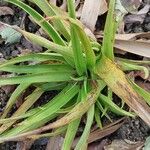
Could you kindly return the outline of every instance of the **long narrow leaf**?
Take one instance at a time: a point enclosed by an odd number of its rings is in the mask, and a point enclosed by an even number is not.
[[[58,135],[60,135],[64,133],[65,133],[66,129],[67,131],[67,126],[63,126],[65,127],[61,127],[50,133],[41,134],[30,136],[29,135],[29,139],[33,139],[34,140],[45,137],[54,137]]]
[[[150,108],[149,107],[145,102],[132,87],[127,80],[127,79],[124,73],[118,67],[115,63],[106,57],[104,56],[102,56],[98,63],[97,61],[95,72],[101,79],[103,79],[113,92],[118,95],[121,99],[125,101],[125,103],[129,105],[133,111],[134,110],[149,126],[150,124],[150,120],[149,116],[150,112]]]
[[[42,89],[38,88],[37,88],[33,91],[32,95],[31,93],[28,97],[26,97],[25,101],[19,108],[12,116],[12,117],[16,117],[20,115],[22,115],[33,105],[44,92]],[[13,125],[16,121],[15,119],[14,121],[10,121],[12,122],[6,124],[5,122],[0,128],[0,133],[4,132],[6,130]]]
[[[32,2],[34,2],[38,7],[39,5],[39,7],[48,17],[58,15],[57,13],[53,8],[48,2],[47,0],[41,0],[43,1],[39,0],[41,1],[37,0],[32,0]],[[54,28],[58,31],[69,41],[70,41],[70,34],[68,29],[62,21],[58,20],[52,20],[52,22],[54,26]],[[60,15],[62,15],[61,13]]]
[[[72,48],[73,50],[74,58],[76,69],[79,75],[83,75],[84,72],[85,74],[86,70],[86,65],[83,55],[81,44],[77,33],[77,29],[75,25],[71,24],[71,30],[70,28],[71,36]],[[76,1],[72,0],[67,0],[69,15],[71,18],[76,19],[75,9],[74,6],[74,2]]]
[[[79,123],[80,123],[80,119],[78,119],[74,121],[69,124],[67,130],[64,142],[62,148],[62,150],[70,150],[75,136],[78,129]]]
[[[91,127],[93,122],[94,116],[94,106],[93,104],[89,110],[88,109],[87,116],[87,120],[86,125],[84,129],[83,133],[80,139],[75,148],[75,150],[77,150],[87,148],[87,144],[89,144],[87,142],[90,132]]]
[[[44,124],[49,121],[49,120],[52,116],[53,115],[63,106],[69,101],[77,94],[79,90],[79,86],[76,84],[75,84],[71,86],[70,87],[70,83],[62,92],[55,97],[47,104],[45,108],[41,110],[37,113],[31,117],[21,123],[22,125],[15,128],[6,133],[3,134],[3,137],[1,136],[0,140],[3,140],[3,138],[13,136],[24,132],[27,131],[34,129]]]
[[[100,116],[100,111],[96,106],[95,111],[95,115],[94,113],[95,117],[95,121],[97,122],[98,127],[102,129],[102,124]]]
[[[86,54],[87,65],[89,69],[92,69],[94,67],[96,60],[96,59],[93,49],[92,51],[92,47],[91,42],[89,38],[85,33],[83,30],[84,29],[79,28],[78,27],[77,32],[79,36],[81,41],[84,48],[85,56]]]
[[[103,114],[104,115],[100,117],[106,116],[105,117],[109,120],[110,120],[111,123],[112,121],[108,114],[107,113],[107,112],[104,113],[105,110],[101,104],[100,101],[97,101],[96,104],[98,108]]]
[[[22,56],[17,57],[10,60],[5,61],[7,62],[0,63],[0,67],[3,67],[14,64],[28,61],[36,62],[39,63],[37,62],[49,61],[54,60],[63,62],[64,60],[60,54],[52,53],[42,53],[44,54],[40,53],[36,53],[38,54],[29,54]]]
[[[145,75],[144,77],[146,80],[149,76],[149,72],[148,68],[147,68],[143,66],[138,65],[125,62],[119,61],[118,63],[123,70],[126,71],[131,71],[136,70],[143,71]]]
[[[25,65],[11,65],[3,67],[0,67],[0,70],[3,71],[9,72],[20,73],[26,73],[37,74],[42,72],[43,73],[50,72],[48,73],[53,72],[51,73],[56,72],[72,72],[73,74],[73,69],[69,66],[61,64],[46,64],[48,65],[43,64],[39,65],[39,64],[37,65],[27,65],[29,66]]]
[[[34,83],[49,82],[56,82],[67,81],[71,81],[72,79],[71,80],[72,73],[62,72],[53,72],[48,73],[43,73],[30,75],[29,73],[29,75],[25,75],[14,77],[4,78],[0,78],[0,85],[8,85],[28,83],[29,84]]]
[[[48,103],[41,107],[36,108],[29,110],[31,106],[35,103],[44,92],[48,90],[59,90],[63,88],[61,87],[65,88],[66,85],[61,83],[48,83],[44,84],[34,90],[30,95],[25,98],[25,101],[18,109],[10,118],[7,118],[7,120],[11,120],[10,123],[3,123],[3,124],[0,129],[0,132],[4,132],[6,130],[18,120],[22,118],[18,118],[21,117],[22,117],[22,116],[26,118],[27,117],[34,115],[36,113],[40,112],[40,111],[45,109],[49,103]],[[28,109],[29,111],[26,114],[26,112]],[[15,118],[14,120],[13,122],[13,118]]]
[[[84,75],[82,74],[86,72],[86,67],[85,58],[84,60],[81,44],[76,30],[78,29],[73,25],[71,25],[71,36],[72,46],[74,57],[74,58],[76,69],[79,75]]]
[[[100,45],[98,43],[90,41],[90,39],[86,34],[84,31],[83,25],[77,20],[64,16],[63,17],[61,16],[52,16],[54,17],[50,17],[46,19],[50,20],[48,19],[53,20],[65,20],[63,21],[67,20],[75,29],[77,33],[76,37],[77,35],[80,39],[83,49],[83,50],[85,53],[87,61],[87,66],[91,69],[94,65],[96,61],[96,57],[95,56],[93,48],[92,50],[93,46],[95,50],[96,49],[98,52],[100,49]]]
[[[54,43],[40,36],[24,31],[18,28],[15,29],[17,30],[23,34],[26,38],[32,42],[48,49],[50,49],[50,51],[53,51],[62,55],[69,63],[73,64],[73,56],[72,51],[68,48],[70,47],[65,46],[62,46]]]
[[[62,38],[61,37],[58,33],[53,27],[51,24],[45,21],[43,22],[40,21],[45,19],[36,11],[29,6],[22,2],[23,1],[17,0],[4,0],[8,2],[9,2],[18,6],[28,13],[36,22],[38,24],[44,29],[42,30],[45,30],[48,35],[52,38],[55,43],[62,45],[66,45]]]
[[[27,87],[31,84],[25,83],[24,84],[20,84],[15,90],[8,101],[4,111],[1,117],[1,119],[6,117],[7,113],[9,112],[13,105],[17,100],[19,96],[23,93],[26,88],[27,90]]]
[[[110,98],[105,96],[102,94],[100,96],[100,100],[105,104],[110,107],[110,110],[119,115],[122,115],[125,116],[123,115],[127,116],[134,117],[135,115],[122,109],[114,103],[113,102]]]
[[[134,89],[139,95],[143,97],[146,102],[150,105],[150,93],[139,86],[133,82],[131,82],[132,85]]]
[[[7,141],[13,139],[29,136],[33,134],[37,134],[41,132],[43,132],[47,130],[60,127],[66,125],[75,120],[79,118],[85,113],[86,113],[89,108],[95,103],[99,94],[100,89],[99,85],[98,87],[96,86],[97,87],[93,87],[92,91],[89,93],[85,101],[81,102],[74,107],[69,113],[62,118],[54,122],[47,125],[36,130],[35,130],[20,134],[18,133],[24,132],[27,130],[32,130],[32,129],[37,127],[39,124],[34,124],[34,127],[33,124],[31,124],[35,121],[33,120],[40,121],[40,126],[41,125],[43,124],[44,119],[49,113],[49,115],[54,112],[52,110],[55,108],[51,109],[49,108],[55,106],[51,104],[54,103],[55,103],[53,98],[53,100],[50,104],[46,106],[45,111],[43,109],[43,113],[40,113],[36,116],[31,117],[29,121],[29,123],[27,119],[22,126],[20,126],[12,130],[6,135],[6,133],[2,138],[1,136],[0,141]],[[60,99],[62,103],[62,96],[63,95],[59,96],[61,97],[57,96],[58,100],[58,103],[60,103],[59,101]],[[39,119],[39,115],[41,116]],[[70,88],[70,87],[71,86],[67,87]],[[66,96],[66,91],[65,94]],[[56,109],[55,111],[57,111]],[[32,117],[32,121],[31,119]],[[42,118],[43,120],[41,120]],[[78,89],[79,91],[79,88]],[[73,92],[74,94],[74,91]]]
[[[107,57],[112,60],[114,59],[113,44],[114,46],[114,35],[115,21],[114,17],[115,3],[116,0],[110,0],[109,3],[109,9],[105,25],[104,34],[103,42],[102,47],[102,53]]]
[[[75,0],[67,0],[68,7],[69,15],[71,18],[76,19],[76,16],[74,4],[75,4]]]
[[[77,131],[78,129],[78,128],[81,118],[79,118],[71,122],[68,126],[67,130],[63,144],[62,149],[65,150],[70,150],[74,139]],[[86,100],[87,92],[86,94],[85,89],[83,85],[79,92],[77,100],[77,104],[78,103],[82,101]]]

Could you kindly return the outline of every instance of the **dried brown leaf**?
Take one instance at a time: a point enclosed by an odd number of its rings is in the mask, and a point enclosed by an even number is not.
[[[123,118],[110,124],[106,126],[102,129],[98,129],[90,133],[88,141],[88,145],[89,144],[96,141],[101,139],[109,135],[114,132],[121,127],[121,126],[124,122],[124,119],[126,118]],[[76,147],[75,146],[77,143],[80,137],[78,137],[78,139],[77,137],[73,143],[72,147]]]
[[[143,23],[144,20],[146,15],[148,12],[150,8],[150,4],[149,6],[148,4],[143,7],[145,8],[143,8],[136,13],[138,14],[131,14],[124,17],[124,22],[127,23],[133,23],[138,22]]]
[[[123,34],[116,34],[115,37],[116,40],[135,40],[145,38],[146,39],[150,39],[150,32],[140,32],[142,33],[137,33]]]
[[[127,11],[131,13],[135,13],[138,9],[140,5],[142,0],[120,0],[120,1],[122,5]]]
[[[4,7],[0,7],[0,16],[5,15],[14,15],[14,11],[9,7],[3,6]]]
[[[51,137],[47,145],[46,150],[60,150],[62,146],[64,139],[64,138],[60,136],[55,136],[57,137]]]
[[[140,33],[136,33],[122,34],[116,34],[115,37],[116,40],[130,40],[145,39],[147,42],[148,40],[146,39],[150,39],[150,32],[142,32]],[[103,37],[103,33],[101,32],[95,32],[95,35],[98,40],[101,40]]]
[[[107,9],[107,4],[105,0],[85,0],[84,5],[82,10],[81,19],[80,19],[82,23],[92,31],[94,31],[96,23],[98,16],[106,12],[108,8]]]
[[[150,119],[149,117],[150,113],[150,109],[143,98],[139,96],[139,94],[135,92],[131,85],[127,79],[124,73],[118,67],[115,63],[105,57],[102,57],[99,62],[98,62],[96,67],[95,72],[99,77],[105,81],[107,85],[111,88],[114,93],[122,99],[123,99],[126,104],[140,117],[150,126]]]
[[[121,127],[124,122],[125,117],[124,119],[123,117],[123,119],[121,119],[115,122],[110,124],[111,125],[106,126],[102,129],[98,129],[94,131],[91,133],[90,134],[88,141],[88,143],[91,143],[102,138],[107,136],[111,134]]]
[[[133,53],[139,55],[146,57],[150,57],[150,32],[144,33],[143,31],[142,33],[138,33],[124,34],[116,34],[115,39],[115,47],[116,49],[121,51]],[[98,41],[102,41],[103,35],[103,34],[99,32],[98,31],[95,35]]]
[[[137,14],[140,15],[141,14],[145,14],[149,12],[150,6],[148,3],[147,5],[146,5],[140,10],[139,11]]]
[[[117,48],[124,51],[136,54],[142,56],[146,57],[150,57],[150,43],[145,41],[138,41],[122,40],[116,40],[115,44],[115,48]]]

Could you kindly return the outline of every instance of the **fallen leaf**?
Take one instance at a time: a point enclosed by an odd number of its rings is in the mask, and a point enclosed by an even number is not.
[[[150,58],[150,43],[145,41],[138,41],[122,40],[116,40],[115,43],[115,48],[128,52],[136,54],[141,56],[148,57]]]
[[[141,142],[135,142],[127,143],[126,141],[122,140],[114,140],[110,145],[106,146],[104,146],[104,150],[138,150],[142,149],[143,145],[143,142],[139,141]]]
[[[137,14],[140,14],[138,15],[143,14],[144,14],[148,13],[150,8],[150,4],[145,5],[141,10],[139,10]]]
[[[150,40],[150,32],[140,32],[142,33],[137,33],[123,34],[116,34],[115,37],[116,40],[135,40],[144,38],[148,39],[149,38]]]
[[[14,15],[14,11],[9,7],[3,6],[4,7],[0,7],[0,16],[5,15]]]
[[[87,27],[92,31],[94,31],[96,23],[98,16],[103,14],[104,13],[108,10],[106,1],[104,0],[85,0],[84,3],[83,7],[80,21]]]
[[[150,32],[146,32],[148,33],[139,33],[123,34],[116,34],[115,38],[115,42],[114,46],[116,49],[121,51],[133,53],[141,56],[148,57],[150,58]],[[102,33],[97,32],[96,35],[96,37],[98,41],[102,41],[103,35]]]
[[[122,5],[128,12],[133,13],[137,12],[138,9],[142,1],[143,0],[120,0],[120,1]]]
[[[111,125],[106,126],[102,129],[98,129],[90,133],[89,140],[88,138],[88,143],[91,143],[95,141],[103,138],[104,137],[109,135],[114,132],[121,127],[124,122],[124,119],[126,118],[123,118],[119,120],[110,124]]]
[[[47,145],[46,150],[60,150],[62,146],[64,139],[64,138],[59,135],[60,136],[52,137],[51,137]]]
[[[121,126],[124,122],[124,119],[126,118],[123,118],[110,124],[106,126],[102,129],[98,129],[90,133],[88,141],[88,145],[89,144],[96,141],[101,139],[109,135],[114,132],[121,127]],[[75,146],[77,143],[80,137],[78,137],[78,139],[77,137],[73,143],[72,147],[76,147]]]
[[[150,32],[139,32],[141,33],[136,33],[122,34],[116,34],[115,37],[116,40],[135,40],[144,38],[145,40],[150,39]],[[102,39],[103,37],[103,33],[101,32],[95,32],[95,35],[97,39]]]
[[[143,23],[143,22],[145,18],[147,13],[149,12],[150,6],[149,4],[148,4],[143,7],[145,8],[143,8],[136,13],[138,14],[131,14],[124,17],[124,22],[127,23],[133,23],[138,22]]]
[[[84,4],[80,4],[80,6],[77,10],[76,12],[76,16],[79,20],[80,18],[82,13],[83,5]]]

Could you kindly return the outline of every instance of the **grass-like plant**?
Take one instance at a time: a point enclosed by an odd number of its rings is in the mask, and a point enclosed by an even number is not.
[[[24,137],[31,138],[38,138],[46,136],[53,136],[63,133],[65,134],[65,138],[62,149],[66,150],[70,148],[77,132],[83,115],[86,117],[86,122],[84,130],[75,148],[76,150],[86,148],[88,138],[92,124],[96,121],[97,125],[102,128],[101,118],[104,116],[110,119],[107,113],[109,110],[118,115],[134,117],[136,114],[142,118],[150,126],[150,107],[146,104],[150,104],[150,94],[127,78],[123,71],[140,70],[145,71],[145,77],[149,76],[149,71],[142,65],[150,62],[141,62],[116,58],[113,51],[113,45],[115,37],[116,27],[118,22],[115,18],[115,0],[111,0],[109,3],[109,9],[105,27],[102,45],[88,37],[84,31],[84,27],[80,21],[76,18],[73,0],[67,0],[68,10],[68,14],[52,4],[49,4],[47,0],[29,0],[39,7],[47,17],[45,18],[32,8],[30,6],[19,0],[5,0],[18,6],[28,13],[32,18],[45,32],[50,37],[47,39],[38,35],[24,31],[19,28],[13,27],[14,29],[18,31],[26,38],[30,41],[47,49],[46,51],[42,53],[30,54],[17,57],[0,64],[0,70],[10,73],[15,73],[15,77],[10,77],[0,78],[0,85],[18,85],[12,94],[0,119],[0,140],[1,142],[13,140],[17,140]],[[25,98],[23,103],[11,117],[7,118],[9,112],[16,101],[31,85],[35,90]],[[44,92],[57,90],[58,94],[54,98],[49,100],[46,104],[36,108],[32,106]],[[113,102],[113,92],[132,109],[135,113],[126,111],[121,108]],[[35,62],[27,64],[25,66],[23,62]],[[107,93],[101,92],[105,88]]]

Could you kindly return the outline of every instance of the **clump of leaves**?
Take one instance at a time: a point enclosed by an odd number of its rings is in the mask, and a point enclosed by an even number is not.
[[[81,121],[82,116],[86,114],[86,124],[80,139],[74,149],[79,149],[86,148],[88,143],[87,142],[91,127],[94,121],[95,120],[100,128],[102,127],[101,118],[104,116],[110,119],[106,111],[111,111],[119,115],[135,117],[135,113],[125,111],[113,102],[112,92],[120,97],[123,101],[129,105],[134,112],[138,115],[150,126],[150,109],[147,103],[150,104],[150,94],[128,79],[123,71],[138,70],[144,70],[147,78],[149,72],[146,68],[142,66],[142,62],[136,62],[124,59],[115,58],[113,50],[114,37],[117,26],[119,20],[114,19],[115,11],[115,0],[111,0],[109,3],[109,10],[105,27],[102,45],[88,37],[84,31],[84,26],[76,18],[73,0],[67,0],[69,14],[60,10],[60,9],[50,3],[50,5],[47,0],[29,0],[36,5],[43,11],[47,18],[42,17],[40,14],[28,5],[19,0],[5,0],[18,6],[27,12],[33,19],[45,32],[49,37],[49,39],[24,31],[19,28],[13,27],[14,29],[18,31],[30,41],[47,49],[44,53],[30,54],[14,58],[1,64],[0,65],[0,70],[6,72],[15,73],[15,77],[10,77],[0,78],[0,86],[14,84],[18,85],[14,92],[13,92],[1,117],[0,121],[1,125],[0,130],[1,135],[0,140],[2,142],[4,141],[17,140],[25,137],[30,138],[36,138],[46,136],[52,136],[65,133],[65,138],[62,149],[70,149]],[[33,105],[44,92],[55,90],[60,92],[52,99],[44,105],[36,108],[32,108]],[[34,87],[34,91],[24,99],[23,103],[11,117],[7,118],[9,112],[14,104],[23,92],[27,90],[30,86]],[[102,92],[103,88],[107,89],[108,93],[104,95]],[[43,134],[44,131],[50,132],[50,129],[56,129],[51,133],[47,133]],[[23,62],[34,62],[27,65],[23,65]]]

